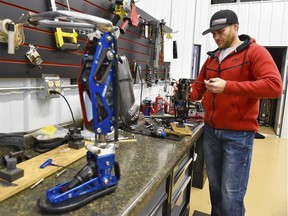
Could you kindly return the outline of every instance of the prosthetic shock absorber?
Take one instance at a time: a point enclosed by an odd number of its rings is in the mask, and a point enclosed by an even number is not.
[[[175,119],[177,119],[182,123],[187,120],[189,108],[189,102],[190,84],[190,79],[179,79],[179,83],[177,85],[178,90],[177,93],[172,100],[173,100],[174,104],[175,114]]]

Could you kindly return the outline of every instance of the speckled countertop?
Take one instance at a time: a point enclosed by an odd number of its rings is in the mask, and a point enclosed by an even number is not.
[[[136,135],[137,142],[127,143],[120,143],[116,151],[116,160],[120,163],[121,177],[115,192],[97,199],[77,210],[64,214],[67,215],[90,215],[105,216],[128,215],[136,215],[155,192],[165,178],[167,178],[176,164],[203,132],[203,125],[201,124],[193,129],[193,136],[184,138],[182,141],[173,141],[165,139],[154,138],[146,136]],[[29,188],[5,200],[0,203],[0,215],[44,215],[39,210],[36,204],[38,198],[45,195],[46,190],[58,184],[71,179],[86,163],[86,158],[84,157],[68,167],[76,170],[69,169],[66,173],[57,178],[53,175],[45,179],[44,183],[32,190]]]

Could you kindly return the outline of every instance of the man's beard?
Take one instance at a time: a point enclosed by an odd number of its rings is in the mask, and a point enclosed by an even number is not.
[[[231,47],[231,45],[233,42],[235,38],[234,35],[231,30],[230,31],[227,38],[224,42],[222,46],[221,44],[217,46],[221,49],[226,49],[230,47]]]

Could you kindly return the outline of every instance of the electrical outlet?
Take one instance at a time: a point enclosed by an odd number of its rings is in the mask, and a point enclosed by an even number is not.
[[[36,80],[37,86],[42,86],[43,88],[42,90],[38,91],[37,92],[37,97],[42,99],[51,98],[58,98],[59,96],[59,94],[51,94],[50,92],[51,90],[56,91],[60,93],[61,93],[61,82],[60,77],[54,76],[46,76],[42,78],[39,78]]]

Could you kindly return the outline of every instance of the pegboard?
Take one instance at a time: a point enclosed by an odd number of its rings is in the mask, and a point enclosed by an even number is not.
[[[29,26],[26,22],[28,12],[38,13],[50,10],[49,4],[49,0],[31,0],[27,1],[17,0],[0,0],[0,20],[6,19],[10,19],[17,23],[23,23],[25,39],[24,43],[12,54],[7,53],[7,43],[0,43],[0,61],[1,69],[0,78],[38,78],[45,74],[54,74],[58,75],[62,78],[77,78],[81,71],[80,65],[82,60],[83,50],[87,42],[86,38],[80,35],[76,41],[81,45],[75,50],[62,50],[56,47],[54,34],[54,30],[50,28],[36,28]],[[126,56],[131,64],[137,63],[141,65],[141,77],[145,79],[150,63],[151,49],[151,42],[144,37],[141,24],[136,27],[129,27],[123,35],[122,33],[118,41],[118,54]],[[107,19],[112,21],[115,16],[113,12],[112,2],[108,0],[81,0],[73,1],[69,1],[70,10],[89,14]],[[35,46],[42,59],[41,68],[31,63],[26,57],[26,52],[29,51],[29,43]],[[159,62],[159,68],[154,68],[154,72],[158,74],[160,80],[169,77],[169,69],[170,63]],[[69,10],[65,0],[56,0],[56,5],[58,10]],[[145,20],[156,20],[151,16],[138,8],[137,9],[138,14]],[[117,25],[120,26],[123,21],[120,19]],[[171,29],[165,26],[168,33]],[[25,15],[19,21],[21,14]]]

